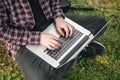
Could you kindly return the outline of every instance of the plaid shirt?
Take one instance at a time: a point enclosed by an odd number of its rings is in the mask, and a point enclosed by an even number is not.
[[[0,40],[3,40],[5,42],[9,52],[11,56],[15,59],[15,56],[21,45],[31,44],[36,45],[41,44],[39,43],[40,41],[40,32],[31,31],[32,28],[34,27],[35,23],[32,11],[31,12],[31,8],[29,2],[26,0],[3,0],[4,1],[0,0]],[[50,18],[54,18],[54,19],[59,16],[64,16],[64,15],[61,9],[60,4],[60,0],[39,0],[39,2],[47,19],[49,20]],[[10,13],[8,18],[8,16],[6,11],[6,7],[8,9]],[[9,21],[10,19],[9,23],[10,22],[8,25],[8,19]],[[10,26],[11,24],[12,26],[12,27]],[[4,5],[3,3],[4,2]]]

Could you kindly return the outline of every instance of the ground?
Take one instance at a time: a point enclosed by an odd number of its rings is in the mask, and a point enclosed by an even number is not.
[[[73,67],[67,74],[64,78],[63,80],[120,80],[120,34],[120,0],[70,0],[72,1],[72,5],[73,7],[82,8],[91,8],[95,10],[81,11],[83,10],[70,10],[65,14],[80,15],[98,15],[103,17],[107,20],[111,18],[111,17],[115,17],[114,18],[108,25],[107,31],[105,32],[103,36],[101,36],[98,40],[106,46],[106,50],[105,50],[104,54],[96,56],[97,57],[87,58],[83,58],[76,62],[78,63],[73,66]],[[23,75],[21,73],[19,69],[18,65],[13,64],[12,59],[9,57],[8,57],[6,53],[7,53],[6,48],[2,42],[0,42],[0,80],[25,80]]]

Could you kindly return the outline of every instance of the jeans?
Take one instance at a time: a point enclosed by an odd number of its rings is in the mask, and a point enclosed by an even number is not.
[[[24,46],[21,46],[21,47],[18,52],[16,56],[16,60],[19,65],[20,68],[26,79],[27,80],[61,80],[62,78],[74,64],[75,60],[76,59],[74,59],[61,67],[57,69],[54,68],[40,58],[34,54]],[[82,26],[91,31],[93,34],[94,35],[96,34],[98,30],[102,28],[106,23],[105,19],[101,17],[95,16],[91,16],[75,15],[68,15],[66,16]],[[98,35],[97,38],[102,35],[105,31],[107,29],[105,29],[101,32],[102,33]]]

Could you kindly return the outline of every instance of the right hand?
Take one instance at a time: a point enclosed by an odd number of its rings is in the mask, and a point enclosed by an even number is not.
[[[62,42],[61,41],[61,40],[53,35],[46,33],[42,33],[41,31],[40,38],[40,44],[46,47],[51,50],[55,50],[60,47]]]

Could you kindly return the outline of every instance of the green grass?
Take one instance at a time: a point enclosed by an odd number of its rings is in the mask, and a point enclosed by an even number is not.
[[[106,20],[110,19],[111,16],[114,16],[114,18],[108,25],[107,31],[105,32],[103,36],[102,36],[97,40],[99,41],[105,45],[106,47],[105,53],[103,55],[99,55],[95,57],[91,58],[85,58],[81,59],[78,61],[77,62],[67,74],[67,75],[64,76],[63,80],[120,80],[120,5],[120,0],[83,0],[75,0],[77,1],[72,0],[72,6],[81,7],[94,7],[95,9],[96,10],[89,11],[69,10],[67,14],[78,15],[78,14],[81,15],[85,14],[86,15],[96,15],[103,16]],[[12,59],[8,57],[6,53],[6,49],[3,43],[1,41],[0,43],[0,80],[25,80],[18,67],[18,66],[12,63]]]
[[[77,14],[84,15],[82,14],[89,15],[97,15],[102,16],[107,20],[111,18],[111,16],[114,16],[114,18],[108,26],[107,30],[104,34],[104,35],[99,38],[98,40],[106,46],[106,50],[104,54],[103,55],[99,55],[93,58],[90,58],[80,59],[75,66],[71,69],[67,75],[68,76],[65,76],[63,80],[120,80],[120,34],[119,36],[120,32],[120,11],[117,9],[119,8],[118,3],[120,4],[120,1],[116,1],[116,3],[112,3],[112,0],[109,1],[111,2],[105,3],[101,2],[102,6],[98,5],[93,6],[92,7],[96,9],[93,11],[77,11],[69,10],[68,14],[79,15]],[[92,5],[89,5],[87,2],[87,6],[91,6]],[[101,1],[100,0],[96,0],[96,2],[97,4],[97,1]],[[80,5],[77,7],[81,7],[84,5],[80,6]],[[85,4],[84,0],[80,0],[84,2]],[[83,7],[86,7],[86,5],[85,6]],[[102,0],[104,1],[106,0]],[[77,3],[76,5],[78,5]],[[114,8],[113,6],[114,4]],[[90,0],[89,1],[90,3]],[[105,5],[107,6],[104,6]]]

